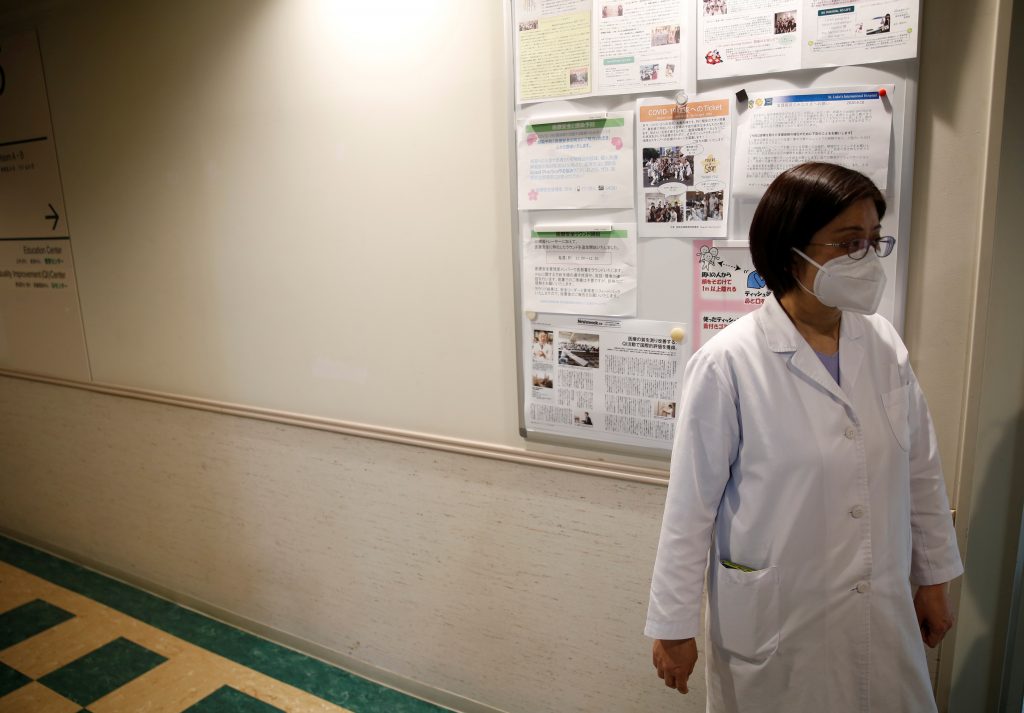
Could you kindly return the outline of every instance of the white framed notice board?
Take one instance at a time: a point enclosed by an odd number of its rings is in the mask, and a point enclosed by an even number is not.
[[[762,190],[779,171],[807,159],[831,161],[859,169],[878,183],[888,203],[882,233],[897,236],[897,250],[884,263],[888,279],[880,310],[902,333],[910,236],[920,10],[917,0],[890,3],[805,0],[801,3],[748,3],[717,0],[590,2],[583,0],[508,0],[506,32],[511,111],[509,131],[520,435],[535,442],[667,458],[671,443],[679,378],[688,356],[719,329],[760,304],[768,293],[750,261],[746,234]],[[543,62],[544,52],[567,55]]]

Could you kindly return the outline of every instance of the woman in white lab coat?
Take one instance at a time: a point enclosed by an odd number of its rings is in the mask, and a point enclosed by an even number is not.
[[[756,268],[774,294],[759,310],[736,321],[692,356],[684,374],[665,513],[654,572],[646,634],[654,639],[653,663],[664,683],[686,694],[694,665],[702,595],[707,568],[706,676],[709,713],[935,712],[923,645],[936,646],[953,623],[945,584],[962,573],[931,418],[901,339],[887,320],[875,314],[886,281],[880,260],[891,252],[895,240],[879,235],[886,202],[864,175],[835,165],[802,164],[779,175],[761,199],[750,229],[750,247]]]

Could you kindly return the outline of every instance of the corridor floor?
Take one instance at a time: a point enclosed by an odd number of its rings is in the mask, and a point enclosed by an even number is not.
[[[0,535],[0,713],[265,713],[278,711],[376,713],[441,713],[444,709],[371,682],[323,662],[222,623]]]

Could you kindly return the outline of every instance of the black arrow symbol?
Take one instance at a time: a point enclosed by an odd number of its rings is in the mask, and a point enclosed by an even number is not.
[[[55,230],[59,221],[60,217],[56,210],[51,204],[47,203],[51,213],[43,217],[48,220],[53,220],[53,225],[51,230]]]

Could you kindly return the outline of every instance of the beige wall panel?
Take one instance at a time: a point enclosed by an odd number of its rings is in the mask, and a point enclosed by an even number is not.
[[[977,0],[968,11],[960,0],[929,0],[923,8],[913,207],[905,334],[913,365],[930,404],[952,501],[956,504],[957,465],[960,455],[972,316],[976,290],[977,257],[979,249],[992,95],[994,38],[999,0]]]
[[[642,629],[665,488],[522,466],[103,395],[0,377],[0,520],[5,528],[51,544],[402,676],[511,712],[704,711],[702,674],[687,699],[664,687],[654,674]]]

